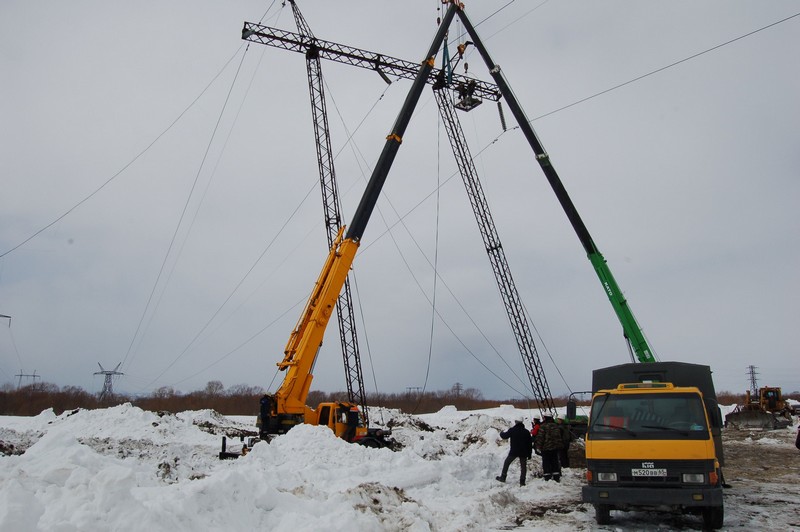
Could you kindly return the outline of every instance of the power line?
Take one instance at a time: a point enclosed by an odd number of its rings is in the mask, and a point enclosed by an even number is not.
[[[697,53],[674,62],[670,64],[609,88],[577,101],[531,119],[529,123],[570,108],[610,92],[671,68],[678,65],[730,44],[787,21],[800,15],[800,12],[740,36]]]
[[[242,55],[241,60],[233,79],[225,100],[214,127],[194,180],[183,207],[182,211],[153,287],[144,310],[130,344],[121,364],[125,363],[131,353],[134,343],[141,329],[142,324],[149,309],[158,285],[177,239],[179,231],[182,225],[188,210],[189,205],[192,198],[206,160],[228,103],[232,91],[238,78],[246,54],[247,48]],[[180,255],[180,250],[175,260],[176,264]],[[188,238],[188,234],[184,238]]]
[[[100,186],[69,209],[16,245],[0,254],[0,259],[21,247],[37,236],[57,223],[98,193],[120,175],[149,150],[162,137],[191,109],[222,73],[238,54],[242,47],[240,47],[195,99],[149,144],[118,171]],[[652,71],[594,94],[536,117],[530,120],[532,122],[575,106],[673,67],[705,54],[794,18],[800,15],[798,13],[785,18],[725,42]],[[512,24],[542,6],[540,4],[522,16],[514,20]],[[514,1],[512,0],[485,19],[481,23],[505,8]],[[511,25],[509,24],[491,36],[493,36]]]
[[[120,169],[96,189],[60,215],[11,248],[1,253],[0,254],[0,259],[21,247],[63,219],[98,193],[123,173],[154,146],[166,133],[170,131],[199,100],[208,90],[222,73],[226,70],[228,66],[244,46],[242,45],[237,50],[228,60],[219,71],[199,94],[191,101],[187,107],[183,109],[173,121],[162,131],[142,150]]]

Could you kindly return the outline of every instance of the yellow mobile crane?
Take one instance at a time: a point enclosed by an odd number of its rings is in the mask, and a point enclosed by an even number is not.
[[[313,370],[326,328],[353,262],[363,234],[400,145],[411,116],[434,65],[434,58],[445,37],[448,28],[459,6],[451,3],[421,65],[377,162],[349,228],[341,227],[306,305],[287,343],[282,361],[278,363],[279,370],[287,372],[277,392],[262,396],[258,421],[260,438],[265,439],[286,432],[296,425],[302,423],[328,426],[339,436],[351,441],[371,446],[382,446],[386,443],[384,431],[367,428],[361,424],[357,405],[349,402],[323,403],[315,409],[308,406],[306,401],[313,377]],[[248,38],[246,26],[242,37]]]

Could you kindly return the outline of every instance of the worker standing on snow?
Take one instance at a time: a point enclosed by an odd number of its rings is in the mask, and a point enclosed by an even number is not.
[[[546,481],[553,480],[560,483],[561,471],[558,454],[563,445],[562,434],[559,426],[555,423],[552,415],[545,415],[534,444],[537,450],[542,456],[542,462],[543,476]]]
[[[499,481],[505,483],[509,466],[518,457],[520,461],[520,486],[526,485],[527,461],[531,456],[531,435],[525,426],[522,418],[518,418],[513,426],[509,429],[500,433],[501,438],[506,439],[510,439],[510,448],[509,453],[504,462],[501,475],[495,478]]]

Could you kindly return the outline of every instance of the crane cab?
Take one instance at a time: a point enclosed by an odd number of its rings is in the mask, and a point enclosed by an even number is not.
[[[316,409],[306,408],[305,421],[306,424],[327,426],[333,431],[335,435],[349,442],[355,442],[367,435],[367,430],[362,421],[359,409],[355,404],[347,402],[330,402],[328,403],[320,403]]]

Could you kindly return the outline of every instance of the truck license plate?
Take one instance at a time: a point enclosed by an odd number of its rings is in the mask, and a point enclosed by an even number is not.
[[[631,476],[652,477],[667,477],[667,471],[666,467],[661,469],[631,469]]]

